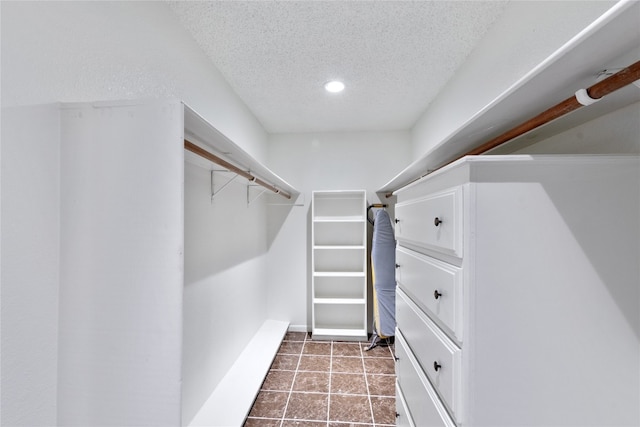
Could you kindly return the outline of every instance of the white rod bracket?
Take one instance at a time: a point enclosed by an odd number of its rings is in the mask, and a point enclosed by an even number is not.
[[[215,197],[225,188],[233,181],[238,177],[238,174],[235,174],[216,191],[215,192],[214,183],[214,173],[217,172],[228,172],[230,171],[225,171],[211,170],[211,202],[213,203]]]
[[[250,197],[250,188],[253,187],[259,187],[261,186],[253,185],[247,185],[247,206],[249,206],[264,194],[267,190],[266,188],[262,188],[258,195],[256,196],[252,199]]]
[[[586,106],[591,105],[595,103],[601,99],[597,99],[590,97],[586,89],[579,89],[575,94],[575,96],[577,100],[581,105]]]

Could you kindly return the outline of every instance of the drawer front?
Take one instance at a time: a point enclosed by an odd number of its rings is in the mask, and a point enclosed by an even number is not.
[[[416,427],[412,419],[409,414],[409,411],[407,407],[406,400],[400,387],[396,380],[396,427]]]
[[[396,279],[399,285],[422,309],[427,310],[448,327],[458,341],[462,343],[462,302],[463,270],[457,267],[423,255],[402,247],[398,247],[396,253],[396,261],[398,266],[396,272]]]
[[[412,244],[431,249],[450,255],[462,258],[462,241],[462,186],[432,195],[427,197],[398,203],[395,209],[396,216],[395,237],[400,242],[404,241]]]
[[[395,348],[397,360],[396,364],[397,386],[397,393],[396,403],[398,416],[397,421],[397,426],[403,426],[430,427],[434,426],[455,427],[454,423],[449,416],[433,388],[422,372],[406,343],[402,338],[401,333],[396,333],[396,344]]]
[[[396,302],[396,314],[397,326],[422,369],[445,403],[456,417],[460,412],[461,356],[461,350],[418,308],[402,290],[398,288]]]

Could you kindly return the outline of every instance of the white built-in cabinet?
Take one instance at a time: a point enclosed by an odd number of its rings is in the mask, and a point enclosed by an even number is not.
[[[640,162],[638,157],[560,156],[468,156],[398,191],[395,209],[395,233],[397,240],[397,306],[396,357],[398,426],[640,426],[640,266]]]
[[[227,398],[214,401],[225,410],[212,409],[196,420],[201,425],[240,425],[248,412],[287,328],[286,322],[266,321],[253,337],[252,331],[234,339],[252,349],[249,360],[240,356],[235,364],[228,363],[219,377],[240,371],[244,375],[230,387],[225,386],[232,380],[202,383],[186,392],[184,386],[195,383],[194,369],[184,369],[185,351],[191,337],[184,317],[197,311],[195,306],[184,305],[184,274],[195,276],[187,259],[194,255],[185,252],[184,160],[211,168],[209,162],[184,150],[185,138],[202,148],[216,153],[296,198],[297,191],[222,134],[198,114],[178,100],[149,100],[61,104],[15,111],[11,134],[22,135],[22,130],[14,124],[44,123],[29,141],[30,151],[12,149],[12,159],[23,162],[35,157],[37,165],[47,163],[47,179],[34,187],[26,186],[27,193],[46,195],[47,209],[39,209],[48,227],[60,227],[45,232],[29,223],[27,204],[15,205],[9,217],[20,234],[2,235],[2,243],[17,249],[18,258],[29,262],[14,263],[10,272],[18,277],[25,274],[24,267],[39,264],[42,252],[29,249],[19,240],[35,241],[47,248],[50,275],[45,287],[57,305],[55,337],[47,337],[47,347],[55,352],[57,366],[52,394],[59,425],[181,425],[182,407],[202,405],[209,393]],[[22,186],[20,171],[27,165],[16,163],[19,167],[2,172],[3,184]],[[14,294],[13,302],[21,307],[33,303],[34,287]],[[42,161],[37,148],[42,141],[55,156]],[[226,360],[225,349],[216,348],[215,356]],[[190,360],[205,360],[209,356],[200,354]],[[198,352],[208,346],[198,345]]]
[[[353,191],[313,191],[312,201],[312,338],[316,339],[367,340],[367,243],[366,190],[355,190]]]

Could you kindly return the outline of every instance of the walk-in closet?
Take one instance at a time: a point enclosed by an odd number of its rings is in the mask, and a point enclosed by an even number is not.
[[[126,2],[1,1],[0,287],[1,345],[0,424],[4,426],[341,427],[640,426],[640,1],[585,1],[210,1]]]

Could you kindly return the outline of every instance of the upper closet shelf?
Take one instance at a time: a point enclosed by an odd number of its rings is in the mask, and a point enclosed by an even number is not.
[[[391,193],[455,159],[571,96],[577,91],[595,85],[598,74],[605,70],[615,70],[629,66],[640,59],[640,26],[637,21],[640,14],[640,2],[623,0],[618,3],[470,118],[460,127],[435,145],[430,151],[407,167],[376,192],[381,193]],[[542,140],[640,100],[640,87],[629,85],[602,98],[599,102],[577,110],[568,115],[544,125],[509,142],[507,147],[514,149],[518,144],[522,147]],[[499,148],[490,153],[495,154],[499,152]]]
[[[245,178],[250,179],[255,178],[256,182],[275,192],[281,191],[283,196],[289,195],[291,200],[295,201],[300,192],[255,159],[224,135],[188,106],[184,104],[184,131],[185,147],[190,146],[185,153],[185,159],[196,164],[201,164],[205,162],[206,154],[196,154],[192,151],[201,149],[229,164],[228,169],[239,169]]]

